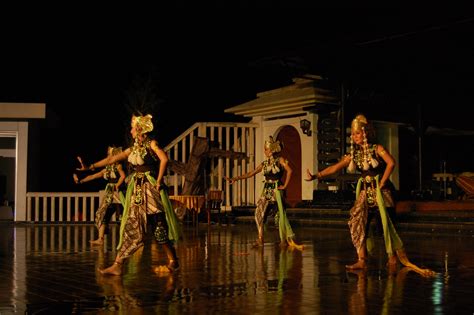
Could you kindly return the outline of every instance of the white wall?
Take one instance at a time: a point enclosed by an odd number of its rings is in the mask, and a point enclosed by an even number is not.
[[[0,122],[0,136],[11,137],[16,137],[16,156],[15,173],[16,177],[15,182],[15,189],[14,212],[15,214],[14,221],[26,221],[26,204],[27,182],[27,158],[28,154],[27,150],[28,144],[28,122],[18,122]]]
[[[377,137],[377,141],[382,145],[388,150],[395,160],[397,164],[390,177],[390,179],[394,185],[397,190],[399,190],[399,134],[398,130],[399,128],[398,124],[389,122],[377,121],[372,121],[376,132]]]

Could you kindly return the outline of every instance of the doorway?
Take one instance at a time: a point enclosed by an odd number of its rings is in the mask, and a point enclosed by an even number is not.
[[[286,201],[289,207],[295,207],[298,203],[302,201],[302,188],[301,183],[302,179],[301,170],[302,166],[301,151],[301,142],[299,133],[295,127],[286,125],[280,130],[276,138],[284,145],[282,147],[281,156],[287,159],[291,168],[293,170],[291,179],[286,190]],[[285,176],[281,181],[285,182]]]
[[[16,135],[7,133],[0,133],[0,219],[5,220],[13,220],[14,217],[13,212],[16,193],[15,191],[16,175]]]

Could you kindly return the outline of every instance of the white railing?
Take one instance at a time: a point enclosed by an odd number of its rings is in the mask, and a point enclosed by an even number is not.
[[[251,204],[255,204],[255,177],[240,181],[232,185],[224,180],[224,176],[231,177],[243,174],[255,168],[255,131],[259,124],[249,123],[213,122],[198,122],[184,132],[164,148],[170,159],[186,163],[191,152],[195,137],[208,137],[212,146],[222,150],[240,152],[244,152],[248,158],[239,160],[235,159],[220,157],[210,158],[208,172],[209,181],[206,185],[208,189],[214,189],[223,190],[224,194],[224,200],[222,206],[223,210],[230,210],[232,206]],[[173,194],[178,195],[184,181],[183,177],[169,170],[167,184],[172,188]]]
[[[228,157],[217,157],[209,158],[207,173],[208,181],[205,188],[223,190],[224,198],[221,210],[228,211],[234,206],[255,204],[255,177],[240,181],[230,186],[223,176],[232,177],[241,175],[255,168],[255,130],[259,124],[246,123],[208,122],[196,123],[169,144],[164,148],[170,159],[186,163],[191,152],[195,137],[208,137],[212,146],[222,150],[238,152],[243,152],[247,155],[245,159],[232,159]],[[37,223],[45,222],[50,223],[58,223],[79,222],[89,223],[94,222],[95,213],[99,207],[103,192],[31,192],[27,193],[26,221]],[[184,181],[183,177],[169,170],[167,176],[167,183],[172,190],[171,194],[178,195]],[[111,221],[117,221],[115,213]]]
[[[29,192],[27,195],[27,206],[26,221],[33,222],[59,222],[93,222],[95,213],[99,206],[102,192]],[[111,220],[116,220],[115,213]]]

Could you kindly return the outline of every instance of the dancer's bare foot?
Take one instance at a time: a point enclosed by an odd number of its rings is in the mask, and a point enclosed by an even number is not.
[[[253,248],[254,246],[254,248],[263,246],[264,244],[263,238],[259,237],[252,246]]]
[[[351,273],[358,276],[359,277],[365,276],[367,272],[367,270],[365,269],[347,269],[346,271],[347,273]]]
[[[359,260],[355,263],[351,265],[346,265],[345,267],[350,270],[365,269],[367,267],[365,259],[361,258],[359,258]]]
[[[104,244],[104,240],[103,238],[99,238],[96,240],[91,240],[90,243],[92,245],[102,245]]]
[[[304,249],[304,245],[300,244],[298,244],[292,239],[288,239],[287,243],[291,250],[292,249],[296,249],[302,251]]]
[[[400,263],[425,277],[431,277],[437,275],[435,274],[437,273],[430,269],[425,268],[421,268],[418,266],[410,262],[408,258],[404,249],[403,248],[398,250],[397,249],[396,253],[400,262]]]
[[[169,274],[170,272],[169,268],[165,265],[161,265],[159,266],[153,268],[155,269],[153,269],[155,273],[160,275],[165,274]]]
[[[180,266],[177,260],[170,260],[167,266],[167,268],[171,271],[169,272],[173,272],[177,270]]]
[[[120,276],[122,273],[122,263],[115,261],[110,267],[103,269],[99,268],[99,272],[102,274],[107,275],[111,275]]]
[[[169,274],[174,272],[179,269],[180,266],[177,260],[170,260],[168,264],[169,265],[161,265],[154,268],[154,272],[157,274]]]

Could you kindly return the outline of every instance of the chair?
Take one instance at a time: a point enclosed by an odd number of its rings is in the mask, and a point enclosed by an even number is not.
[[[223,200],[222,195],[223,197],[223,191],[221,190],[209,190],[209,191],[206,197],[206,207],[208,223],[210,226],[211,222],[211,218],[212,214],[216,215],[218,224],[220,225],[221,209],[221,205]]]
[[[464,194],[461,199],[474,199],[474,174],[472,173],[464,172],[466,173],[461,173],[455,180],[458,187],[462,190]]]

